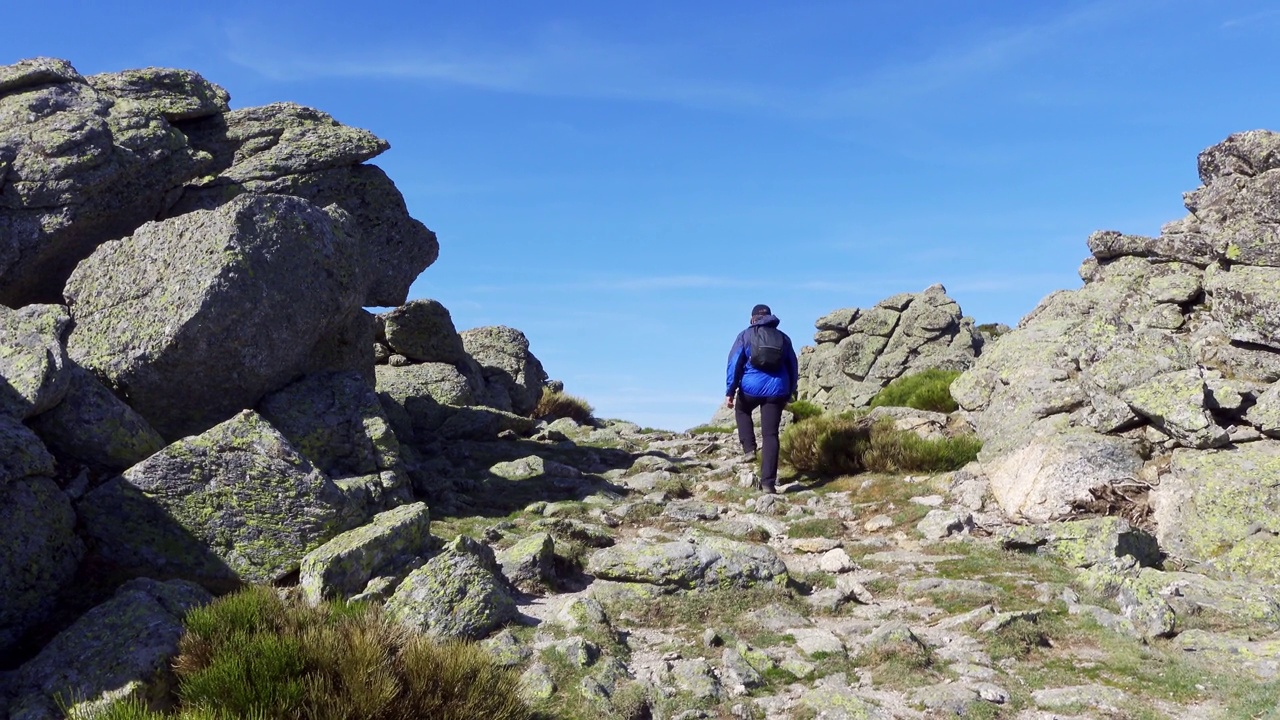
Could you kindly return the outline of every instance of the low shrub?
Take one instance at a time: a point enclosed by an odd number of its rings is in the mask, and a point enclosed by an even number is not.
[[[561,392],[544,389],[532,414],[534,418],[549,419],[570,418],[580,424],[587,424],[592,421],[594,409],[584,399]]]
[[[527,719],[532,715],[518,695],[518,677],[494,664],[485,650],[465,642],[437,642],[386,623],[375,606],[327,604],[311,609],[300,602],[281,599],[273,589],[253,587],[189,612],[175,667],[179,682],[176,709],[169,714],[147,712],[135,702],[119,702],[101,717],[123,720],[230,718],[290,718],[395,720],[424,717],[456,719],[475,718]]]
[[[873,425],[870,444],[863,455],[862,463],[867,470],[873,472],[943,472],[956,470],[976,459],[983,443],[974,435],[964,435],[952,438],[924,439],[912,432],[895,430],[891,419]]]
[[[688,430],[688,433],[693,435],[710,434],[730,434],[736,432],[735,428],[721,426],[705,425],[701,425]]]
[[[780,438],[780,460],[799,472],[830,476],[855,474],[863,469],[862,456],[870,444],[870,425],[864,421],[842,416],[821,415],[790,424]]]
[[[862,471],[889,473],[910,472],[941,472],[959,469],[976,458],[982,444],[975,436],[966,436],[928,440],[908,431],[898,431],[889,418],[871,424],[867,419],[848,416],[823,415],[790,425],[780,438],[780,460],[800,472],[830,477],[855,474]]]
[[[949,388],[952,382],[960,375],[960,371],[951,371],[936,369],[929,369],[919,373],[903,376],[892,381],[875,396],[870,403],[870,407],[892,406],[912,408],[936,412],[949,413],[958,409],[958,405],[951,395]]]
[[[788,404],[785,409],[792,413],[794,421],[799,421],[819,416],[824,412],[823,408],[810,401],[804,400],[797,400]]]

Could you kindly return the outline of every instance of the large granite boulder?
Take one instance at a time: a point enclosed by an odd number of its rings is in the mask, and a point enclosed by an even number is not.
[[[0,305],[0,414],[21,419],[36,415],[54,407],[62,400],[69,388],[68,363],[64,340],[71,321],[66,309],[58,305],[33,305],[17,310]]]
[[[89,372],[72,363],[68,369],[69,382],[66,396],[55,408],[31,419],[30,425],[56,454],[99,469],[122,471],[165,447],[165,441],[145,420],[111,392]]]
[[[63,60],[39,58],[0,68],[5,83],[0,91],[0,304],[19,306],[36,302],[59,302],[62,285],[79,261],[105,240],[130,234],[137,226],[163,213],[172,201],[171,191],[208,171],[212,156],[191,146],[172,122],[226,111],[227,94],[194,73],[153,68],[85,79]]]
[[[1202,187],[1184,197],[1190,215],[1164,226],[1156,239],[1102,230],[1087,239],[1092,256],[1079,267],[1083,288],[1052,293],[953,383],[952,394],[972,419],[984,444],[981,459],[993,495],[1008,515],[1037,523],[1059,518],[1092,499],[1101,486],[1154,487],[1149,494],[1163,551],[1224,575],[1243,575],[1275,582],[1280,554],[1269,519],[1277,510],[1269,479],[1277,475],[1280,368],[1280,254],[1275,250],[1280,212],[1280,134],[1255,131],[1233,136],[1199,155]],[[1160,467],[1170,451],[1173,457],[1167,474]]]
[[[38,655],[20,668],[16,680],[17,700],[11,710],[14,720],[52,720],[65,717],[92,717],[109,703],[129,697],[148,705],[164,706],[176,685],[172,664],[184,632],[183,621],[188,611],[212,601],[210,595],[197,585],[179,580],[162,582],[142,577],[123,584],[111,599],[89,611],[53,639]],[[60,704],[68,713],[59,712]]]
[[[352,234],[361,249],[352,268],[360,277],[364,306],[394,306],[404,302],[412,281],[439,256],[436,235],[408,214],[402,195],[380,168],[359,164],[385,151],[389,144],[365,130],[342,125],[324,112],[290,103],[277,103],[233,111],[182,126],[193,146],[212,155],[211,172],[187,186],[182,197],[169,212],[172,216],[196,209],[213,209],[242,193],[285,194],[303,198],[320,207],[337,206],[352,218]]]
[[[78,507],[81,521],[99,559],[132,573],[194,580],[214,590],[231,588],[241,582],[273,582],[297,570],[303,557],[352,524],[347,496],[257,414],[247,410],[201,434],[173,444],[86,495]]]
[[[374,508],[385,509],[408,500],[409,482],[402,463],[400,444],[372,385],[358,372],[344,371],[309,375],[264,398],[258,408],[263,417],[287,438],[292,446],[324,474],[334,480],[359,479],[379,496],[371,498]]]
[[[1011,518],[1033,522],[1045,522],[1070,516],[1076,507],[1093,499],[1091,490],[1132,478],[1143,465],[1143,460],[1128,441],[1083,430],[1068,433],[1050,434],[1030,440],[1024,447],[981,464],[989,482],[989,491],[1004,512]]]
[[[501,574],[492,549],[459,535],[445,550],[409,575],[397,588],[383,608],[389,618],[409,629],[444,638],[482,639],[502,625],[514,620],[518,614],[513,594]]]
[[[0,549],[0,608],[0,653],[5,652],[29,629],[45,617],[52,608],[54,598],[73,578],[84,548],[75,531],[76,517],[69,500],[50,477],[54,471],[53,460],[36,436],[16,420],[0,415]]]
[[[423,299],[412,301],[381,315],[385,328],[386,342],[392,351],[420,363],[444,363],[457,366],[467,363],[469,358],[461,337],[455,329],[450,312],[436,300]]]
[[[529,415],[534,409],[549,379],[542,365],[530,350],[528,340],[522,332],[505,326],[487,326],[462,332],[461,336],[466,352],[479,364],[484,382],[484,389],[479,403],[520,415]]]
[[[76,323],[68,340],[68,353],[80,364],[101,376],[165,437],[171,439],[197,433],[257,403],[262,396],[285,385],[310,368],[313,349],[360,311],[360,286],[350,267],[355,249],[335,217],[305,201],[293,197],[245,195],[213,211],[197,211],[167,221],[148,223],[127,239],[106,243],[77,267],[65,290]]]
[[[1267,441],[1242,444],[1231,450],[1174,450],[1169,471],[1151,494],[1158,539],[1166,552],[1186,561],[1205,564],[1224,576],[1240,575],[1261,578],[1273,584],[1280,581],[1280,493],[1275,481],[1280,477],[1280,442]]]
[[[816,346],[801,349],[799,397],[836,412],[864,406],[893,379],[928,369],[964,370],[972,366],[983,345],[983,337],[975,330],[972,319],[963,316],[957,303],[947,295],[943,285],[934,285],[919,293],[903,293],[886,298],[870,309],[846,308],[833,311],[817,320]]]

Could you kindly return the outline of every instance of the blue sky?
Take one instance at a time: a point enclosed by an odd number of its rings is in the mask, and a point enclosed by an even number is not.
[[[440,235],[441,258],[416,281],[411,297],[434,297],[449,307],[459,329],[499,323],[523,329],[548,372],[607,416],[678,430],[706,421],[722,398],[725,355],[755,302],[769,303],[798,345],[811,343],[814,320],[833,308],[870,305],[888,295],[941,282],[976,321],[1015,323],[1050,291],[1080,286],[1075,270],[1088,253],[1084,238],[1096,228],[1155,235],[1162,223],[1182,217],[1181,192],[1197,187],[1195,154],[1235,131],[1279,126],[1280,6],[1265,0],[1005,1],[536,3],[342,2],[0,2],[5,31],[0,64],[35,55],[63,56],[85,74],[153,65],[194,69],[230,91],[234,108],[287,100],[310,105],[389,140],[393,148],[375,161],[397,182],[413,214]]]

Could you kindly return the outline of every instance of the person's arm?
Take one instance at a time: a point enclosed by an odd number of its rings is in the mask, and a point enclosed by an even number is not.
[[[739,389],[745,368],[746,360],[745,341],[744,334],[740,333],[736,339],[728,357],[726,383],[726,407],[733,407],[735,393]]]

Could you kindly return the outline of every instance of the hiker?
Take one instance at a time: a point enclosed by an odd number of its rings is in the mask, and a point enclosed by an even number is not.
[[[779,428],[783,409],[798,390],[798,360],[789,337],[776,328],[780,322],[767,305],[759,304],[752,309],[750,325],[737,336],[728,357],[727,375],[726,406],[735,410],[736,425],[744,456],[754,461],[756,449],[752,412],[760,407],[763,449],[760,485],[766,493],[775,493],[779,450]]]

